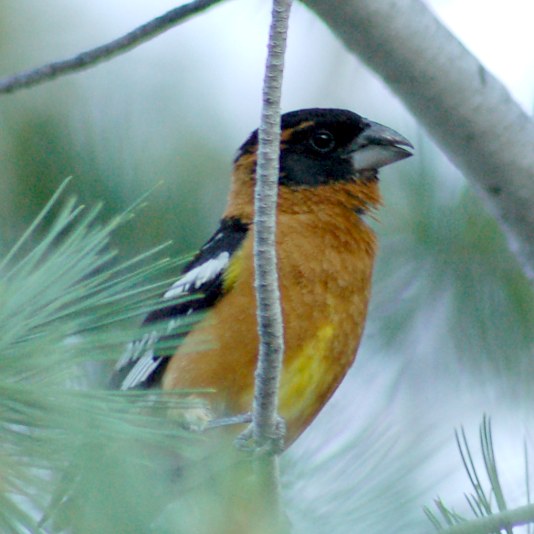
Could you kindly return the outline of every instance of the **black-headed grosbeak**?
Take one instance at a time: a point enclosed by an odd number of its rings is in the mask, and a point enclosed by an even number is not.
[[[381,204],[377,169],[410,156],[410,142],[397,132],[349,111],[337,109],[305,109],[284,114],[281,121],[281,142],[276,241],[285,341],[285,353],[280,387],[279,410],[287,425],[286,445],[292,443],[312,421],[336,389],[354,361],[364,326],[369,298],[376,241],[374,233],[365,221],[365,216]],[[181,273],[180,277],[163,296],[162,308],[146,316],[145,325],[176,319],[200,310],[208,311],[171,353],[156,350],[158,334],[148,335],[132,345],[117,365],[114,382],[123,389],[161,387],[165,390],[180,388],[211,388],[215,393],[205,394],[214,418],[242,414],[251,411],[258,344],[253,258],[255,172],[257,159],[258,134],[255,130],[240,148],[235,159],[229,200],[218,229]],[[198,292],[201,297],[177,304],[165,305],[165,300]]]

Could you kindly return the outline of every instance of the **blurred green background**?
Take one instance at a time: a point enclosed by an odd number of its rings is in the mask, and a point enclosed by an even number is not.
[[[420,509],[438,495],[465,511],[462,494],[469,488],[454,445],[453,430],[463,424],[474,440],[483,412],[493,417],[499,466],[512,505],[524,503],[523,439],[532,451],[532,393],[534,309],[533,293],[508,250],[503,235],[459,173],[447,161],[385,85],[343,49],[321,22],[297,3],[292,14],[283,102],[283,111],[307,107],[344,107],[399,130],[416,145],[416,157],[381,172],[385,204],[376,227],[382,245],[376,271],[372,306],[365,338],[354,369],[323,413],[283,459],[284,489],[295,532],[358,532],[418,532],[431,531]],[[172,239],[170,255],[191,253],[210,236],[224,208],[234,152],[258,122],[269,8],[267,2],[237,0],[219,6],[131,52],[95,68],[31,89],[0,97],[0,245],[5,252],[67,176],[74,176],[68,190],[89,206],[103,201],[102,220],[107,220],[153,189],[138,215],[114,235],[114,244],[124,259]],[[0,75],[6,75],[99,45],[174,6],[169,2],[100,2],[4,0],[0,4]],[[434,2],[444,12],[455,2]],[[513,29],[513,21],[500,23]]]

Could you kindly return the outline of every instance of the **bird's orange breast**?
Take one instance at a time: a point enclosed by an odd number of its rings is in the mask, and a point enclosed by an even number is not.
[[[346,185],[347,191],[332,191],[331,198],[318,188],[298,192],[292,191],[291,203],[286,204],[280,190],[276,243],[284,327],[285,351],[278,410],[287,423],[286,443],[291,443],[311,422],[335,390],[353,362],[363,329],[369,298],[375,243],[373,232],[356,213],[352,204],[359,189]],[[224,281],[228,292],[185,340],[169,363],[163,382],[163,388],[213,388],[215,393],[207,395],[215,416],[243,413],[251,411],[258,342],[254,288],[253,245],[252,229],[239,252],[232,259]],[[378,189],[369,204],[378,203]],[[339,199],[347,195],[346,204]]]

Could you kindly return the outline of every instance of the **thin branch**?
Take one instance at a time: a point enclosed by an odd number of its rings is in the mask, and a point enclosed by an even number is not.
[[[264,81],[262,114],[259,135],[258,161],[255,193],[254,244],[255,283],[256,287],[258,327],[260,342],[258,362],[255,377],[255,390],[253,412],[253,436],[255,444],[259,446],[270,441],[276,433],[279,382],[283,353],[283,326],[278,282],[275,245],[276,211],[279,164],[280,124],[280,109],[281,91],[289,14],[292,0],[274,0]]]
[[[239,425],[252,422],[252,414],[250,413],[239,414],[239,415],[221,418],[213,419],[208,422],[205,427],[206,430],[223,427],[226,426]]]
[[[534,522],[534,505],[530,504],[500,513],[493,514],[485,517],[475,519],[443,530],[443,534],[490,534],[504,530],[510,527],[516,527],[529,524]]]
[[[506,233],[511,250],[516,254],[527,276],[534,281],[534,208],[534,122],[511,97],[507,90],[441,23],[421,0],[302,0],[322,18],[349,48],[382,77],[401,98],[414,115],[436,140],[454,163],[469,179],[489,210],[497,219]]]
[[[177,7],[158,17],[138,27],[124,35],[110,42],[79,54],[71,58],[50,63],[37,68],[0,79],[0,94],[13,92],[19,89],[28,87],[52,80],[58,77],[88,68],[132,49],[157,36],[193,16],[220,2],[222,0],[195,0],[187,4]]]

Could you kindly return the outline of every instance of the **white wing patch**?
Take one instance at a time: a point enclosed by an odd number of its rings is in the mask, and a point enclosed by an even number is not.
[[[230,256],[229,252],[222,252],[215,258],[210,259],[188,272],[175,282],[166,292],[163,297],[166,299],[174,298],[187,293],[192,289],[197,290],[205,283],[215,278],[225,269],[229,262]]]
[[[118,371],[132,361],[136,362],[124,379],[121,384],[120,390],[127,390],[135,387],[145,381],[159,364],[162,358],[154,355],[154,347],[159,337],[156,331],[144,335],[140,340],[132,342],[128,344],[125,352],[116,365],[116,370]]]
[[[146,381],[160,364],[163,357],[155,355],[154,348],[160,336],[156,330],[144,335],[140,340],[129,343],[125,351],[116,366],[116,372],[128,365],[133,365],[121,384],[120,389],[125,390],[134,388]],[[174,283],[164,295],[164,299],[174,298],[200,288],[204,284],[214,279],[225,269],[229,262],[230,256],[229,252],[222,252],[216,257],[208,260],[185,274]],[[179,321],[174,319],[167,326],[167,336]],[[192,307],[185,315],[189,315],[193,311]]]

